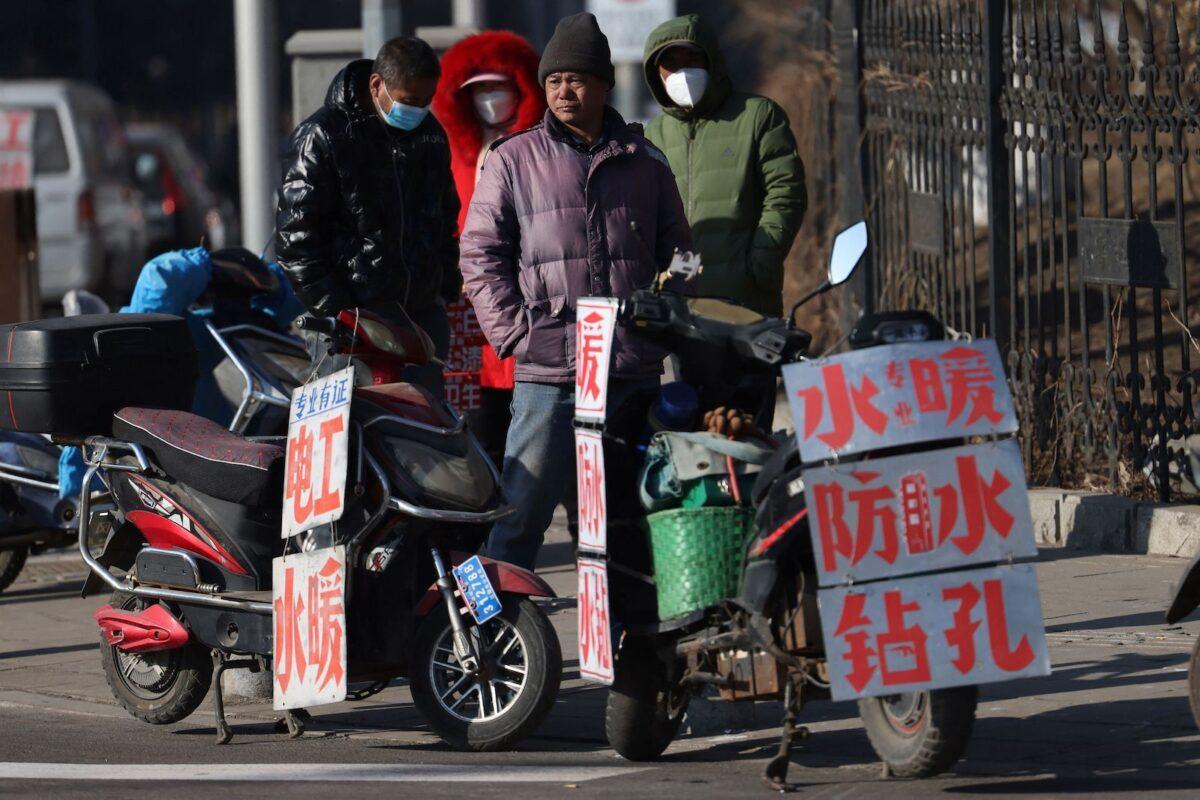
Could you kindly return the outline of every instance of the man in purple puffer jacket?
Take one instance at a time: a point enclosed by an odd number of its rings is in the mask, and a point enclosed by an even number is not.
[[[592,15],[583,12],[561,20],[542,57],[538,70],[549,108],[540,124],[495,142],[486,156],[460,239],[460,263],[466,291],[490,344],[500,357],[516,355],[513,419],[507,440],[503,472],[503,491],[516,513],[493,527],[487,547],[489,556],[532,568],[554,510],[574,476],[573,427],[576,300],[583,296],[628,297],[635,289],[649,286],[668,265],[674,250],[690,247],[690,231],[675,180],[664,155],[605,104],[615,79],[608,43]],[[636,390],[657,385],[665,353],[616,330],[608,398],[614,407]]]

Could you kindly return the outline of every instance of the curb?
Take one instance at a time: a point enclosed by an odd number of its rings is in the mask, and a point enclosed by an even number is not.
[[[1200,554],[1200,505],[1169,505],[1138,501],[1106,493],[1045,488],[1029,489],[1030,504],[1036,541],[1039,547],[1056,547],[1094,552],[1140,554],[1193,558]]]

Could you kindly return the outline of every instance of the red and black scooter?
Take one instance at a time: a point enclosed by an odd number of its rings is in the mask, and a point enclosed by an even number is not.
[[[37,362],[40,351],[80,352],[80,363],[110,367],[96,377],[95,405],[83,416],[34,392],[8,391],[21,413],[67,442],[83,445],[89,466],[85,487],[96,474],[110,487],[116,507],[114,528],[98,557],[87,546],[88,497],[81,497],[79,545],[90,572],[83,593],[112,589],[111,603],[97,611],[103,669],[115,697],[136,718],[162,725],[190,715],[213,687],[219,742],[231,737],[222,712],[220,673],[229,668],[269,669],[273,652],[272,559],[285,551],[280,535],[284,454],[282,437],[244,438],[179,408],[191,399],[189,390],[177,386],[186,348],[167,353],[183,321],[158,315],[123,315],[63,325],[57,320],[0,329],[10,339],[8,370]],[[428,363],[432,347],[420,329],[399,327],[365,313],[345,312],[337,319],[304,318],[303,327],[321,332],[333,355],[351,355],[359,377],[352,399],[346,511],[335,527],[310,531],[300,547],[346,545],[347,679],[379,689],[396,677],[408,677],[415,702],[435,732],[454,747],[479,750],[508,748],[538,726],[557,696],[562,657],[552,625],[530,597],[554,595],[547,583],[524,569],[483,559],[486,571],[504,607],[499,615],[478,626],[456,592],[450,569],[478,547],[490,523],[507,514],[495,470],[454,410],[417,386],[397,381],[404,365]],[[126,374],[136,383],[110,386],[129,362],[158,376]],[[94,407],[113,408],[111,435],[79,435],[105,429]],[[286,723],[294,736],[301,732],[308,715],[288,711]]]

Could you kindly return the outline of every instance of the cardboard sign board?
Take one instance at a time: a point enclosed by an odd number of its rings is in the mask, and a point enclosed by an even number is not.
[[[274,679],[274,708],[278,710],[309,707],[343,701],[347,692],[346,620],[345,615],[345,546],[338,546],[273,559]]]
[[[606,564],[600,560],[580,556],[578,562],[578,627],[580,676],[586,680],[610,686],[613,679],[613,654]]]
[[[299,387],[293,392],[289,416],[282,533],[284,539],[338,519],[344,511],[349,434],[349,419],[354,370],[350,367]]]
[[[598,431],[580,428],[575,431],[578,514],[578,548],[601,554],[606,553],[606,534],[607,522],[605,470],[602,434]]]
[[[991,339],[971,342],[922,342],[864,349],[824,359],[787,365],[782,369],[803,461],[814,462],[849,454],[938,440],[1016,432],[1018,424],[999,352]]]
[[[608,380],[618,302],[615,298],[584,297],[577,300],[576,348],[575,419],[603,422],[607,413]]]
[[[802,473],[820,586],[907,575],[1036,556],[1036,547],[1021,452],[1015,439],[815,468]]]
[[[930,689],[987,683],[1050,674],[1050,665],[1035,573],[1029,564],[937,574],[820,590],[818,598],[831,682],[832,698],[836,701]]]
[[[0,190],[23,189],[31,187],[33,178],[33,154],[32,147],[35,118],[34,111],[27,109],[0,109]]]

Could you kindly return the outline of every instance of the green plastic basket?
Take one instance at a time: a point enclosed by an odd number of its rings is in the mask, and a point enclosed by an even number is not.
[[[647,516],[655,575],[659,619],[665,621],[705,608],[738,593],[744,545],[753,528],[753,510],[740,507],[675,508]]]

